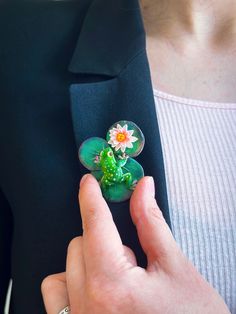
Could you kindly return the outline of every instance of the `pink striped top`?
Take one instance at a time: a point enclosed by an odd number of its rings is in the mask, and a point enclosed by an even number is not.
[[[167,189],[172,227],[175,238],[184,252],[200,272],[218,291],[224,299],[232,314],[236,314],[236,175],[236,103],[220,103],[184,98],[168,94],[154,89],[157,118],[160,130],[167,184]]]

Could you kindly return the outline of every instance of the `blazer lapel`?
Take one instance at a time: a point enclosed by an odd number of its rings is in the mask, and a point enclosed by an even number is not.
[[[69,65],[69,71],[74,73],[99,74],[111,76],[117,76],[137,54],[141,50],[145,47],[145,34],[139,8],[139,0],[93,0],[88,11],[87,15],[84,20],[83,26],[79,36],[73,56]]]
[[[153,93],[148,62],[145,47],[145,36],[140,11],[137,0],[130,0],[128,8],[125,0],[94,0],[89,10],[70,65],[69,70],[78,74],[89,73],[92,81],[88,83],[73,83],[70,88],[72,118],[77,149],[85,139],[94,136],[105,137],[108,128],[115,122],[121,120],[130,120],[134,122],[142,129],[146,140],[144,150],[136,159],[142,164],[146,175],[154,176],[156,188],[156,197],[159,205],[168,224],[170,225],[165,176],[161,142],[155,108]],[[109,203],[115,221],[124,243],[133,249],[140,265],[146,265],[146,259],[140,247],[135,230],[129,214],[129,201],[121,203]],[[86,55],[86,49],[93,47],[91,27],[92,23],[99,26],[101,32],[96,39],[101,45]],[[93,81],[94,74],[114,76],[109,79],[98,82]],[[113,49],[107,52],[113,41],[118,41],[115,45],[117,52]],[[114,16],[109,16],[111,7]],[[113,25],[112,21],[118,24],[120,29],[117,29],[118,25]],[[104,29],[106,38],[102,37]],[[115,10],[110,3],[116,5]],[[127,26],[131,23],[131,29]]]

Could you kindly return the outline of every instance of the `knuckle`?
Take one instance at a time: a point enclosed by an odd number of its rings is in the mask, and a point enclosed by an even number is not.
[[[90,300],[92,300],[93,304],[98,305],[98,304],[102,304],[104,300],[104,296],[105,286],[102,282],[97,279],[94,278],[94,280],[87,283],[87,293],[89,297]]]
[[[113,296],[113,294],[116,289],[116,284],[105,278],[101,278],[99,275],[97,278],[94,278],[89,281],[88,280],[87,287],[89,296],[92,301],[93,299],[93,303],[96,304],[102,304],[106,303],[108,299],[111,300]]]
[[[82,240],[83,240],[82,236],[78,236],[74,238],[73,238],[69,243],[67,250],[68,255],[73,251],[78,248],[78,246],[82,244]]]
[[[41,289],[42,293],[49,293],[54,290],[56,281],[56,275],[48,275],[48,276],[44,278],[41,284]]]
[[[105,307],[109,312],[111,308],[120,308],[125,303],[129,303],[132,298],[131,297],[132,292],[125,283],[121,280],[116,281],[109,278],[102,278],[98,276],[97,278],[94,278],[87,282],[87,291],[89,298],[92,302],[95,308],[103,308]]]

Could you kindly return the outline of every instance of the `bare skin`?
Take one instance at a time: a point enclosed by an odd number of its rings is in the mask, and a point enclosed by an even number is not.
[[[57,314],[69,303],[71,307],[71,314],[196,314],[230,314],[223,300],[217,293],[203,278],[183,254],[174,239],[156,203],[154,186],[152,177],[144,177],[139,181],[130,201],[130,211],[132,219],[137,229],[139,239],[148,260],[148,267],[145,269],[137,266],[135,255],[131,250],[123,245],[109,209],[101,193],[98,182],[90,175],[86,175],[80,184],[79,199],[83,224],[83,236],[72,239],[68,249],[67,260],[65,273],[57,274],[47,277],[42,284],[42,290],[46,309],[48,314]]]
[[[140,1],[147,38],[147,50],[150,66],[153,85],[154,88],[179,96],[219,102],[236,102],[236,13],[236,0],[177,0],[142,0]]]

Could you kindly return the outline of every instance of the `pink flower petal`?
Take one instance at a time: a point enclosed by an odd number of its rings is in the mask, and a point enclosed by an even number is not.
[[[134,132],[134,130],[128,130],[129,135],[132,135]]]
[[[121,149],[121,150],[124,154],[126,147],[127,146],[122,146]]]
[[[126,148],[133,148],[133,144],[131,142],[127,142],[126,146],[128,147]]]
[[[131,136],[130,140],[131,142],[135,142],[139,139],[137,137]]]
[[[121,144],[120,142],[118,145],[116,145],[115,149],[116,151],[119,150],[122,145]]]

